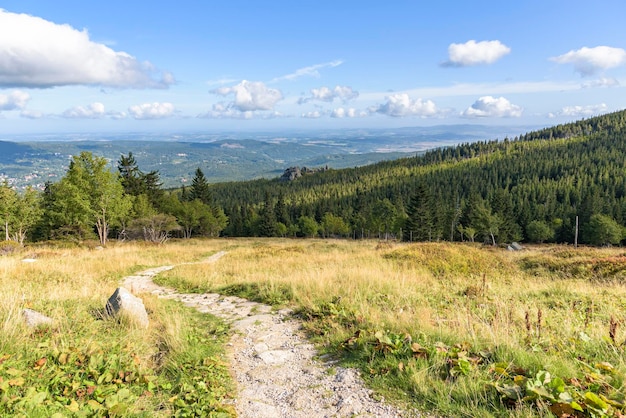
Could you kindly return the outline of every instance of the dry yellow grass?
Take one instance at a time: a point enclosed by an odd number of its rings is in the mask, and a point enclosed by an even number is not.
[[[370,241],[306,240],[226,240],[221,242],[232,249],[218,264],[181,266],[165,275],[202,289],[218,289],[239,284],[256,284],[263,296],[282,292],[293,304],[306,308],[314,308],[322,303],[340,299],[342,305],[352,310],[374,327],[400,332],[424,332],[455,336],[471,342],[480,341],[495,345],[504,344],[520,345],[528,333],[539,341],[542,334],[565,339],[584,331],[595,339],[607,336],[609,316],[613,315],[619,321],[623,321],[622,307],[626,301],[626,286],[614,281],[591,281],[586,277],[558,277],[558,271],[538,276],[532,271],[522,268],[523,260],[549,257],[556,252],[557,259],[566,257],[553,248],[543,247],[517,252],[459,244],[380,244]],[[608,259],[621,255],[620,249],[582,249],[566,256],[599,259]],[[527,329],[527,313],[531,329]]]
[[[61,324],[68,322],[86,308],[102,308],[107,299],[119,285],[119,281],[123,276],[143,268],[194,261],[211,254],[211,241],[180,241],[164,246],[147,245],[140,243],[119,243],[112,245],[101,251],[87,248],[64,248],[40,247],[28,248],[21,252],[0,257],[0,331],[6,336],[23,334],[21,327],[22,323],[21,312],[22,308],[31,308],[59,320]],[[32,258],[35,262],[23,262],[24,258]]]
[[[556,247],[537,247],[518,252],[466,244],[434,243],[410,244],[333,240],[266,240],[222,241],[230,250],[217,264],[181,266],[165,274],[164,282],[201,290],[234,292],[277,304],[291,304],[304,313],[306,328],[317,336],[317,340],[331,350],[340,350],[356,330],[361,330],[359,341],[369,340],[347,356],[372,377],[371,383],[389,397],[401,396],[401,400],[451,416],[548,416],[545,403],[521,405],[509,412],[498,399],[499,395],[490,385],[499,379],[489,364],[474,368],[466,375],[450,377],[451,358],[438,355],[436,347],[469,346],[472,353],[488,353],[491,364],[509,364],[527,372],[530,378],[543,369],[567,382],[586,381],[594,364],[611,364],[616,371],[604,395],[621,397],[626,367],[620,348],[626,339],[624,307],[626,303],[626,257],[620,248],[603,249]],[[428,360],[394,356],[373,357],[379,330],[390,336],[408,334],[429,350]],[[585,389],[580,389],[576,399],[582,399]]]
[[[20,314],[22,307],[31,307],[55,318],[66,318],[62,326],[71,329],[72,319],[86,315],[87,307],[102,307],[123,276],[144,268],[173,264],[178,267],[161,275],[165,283],[201,290],[236,292],[279,305],[291,305],[308,314],[334,309],[336,318],[319,322],[312,321],[309,329],[319,334],[321,342],[334,346],[349,337],[356,327],[372,333],[379,330],[422,337],[428,341],[467,342],[474,347],[490,349],[506,347],[506,361],[537,364],[561,376],[576,376],[576,364],[570,359],[584,349],[582,355],[594,361],[611,361],[618,369],[626,367],[618,348],[626,339],[624,307],[626,303],[626,255],[620,248],[598,249],[543,246],[515,252],[464,244],[437,243],[411,244],[334,240],[221,239],[170,242],[161,247],[136,243],[118,243],[103,250],[34,248],[23,253],[0,257],[0,333],[5,341],[15,341],[23,332]],[[181,342],[178,330],[185,319],[181,316],[156,315],[160,318],[145,342],[146,348],[159,339],[159,344],[175,349]],[[451,389],[428,376],[428,370],[416,368],[408,384],[414,388],[429,387],[443,398]],[[464,393],[470,404],[483,402],[484,387],[477,380],[466,387],[459,384],[454,390]],[[184,264],[202,260],[222,249],[228,253],[216,263]],[[162,309],[158,301],[146,298],[147,307],[156,311]],[[36,258],[34,263],[21,262],[26,257]],[[615,326],[613,335],[608,334],[611,321]],[[129,340],[143,337],[129,333]]]

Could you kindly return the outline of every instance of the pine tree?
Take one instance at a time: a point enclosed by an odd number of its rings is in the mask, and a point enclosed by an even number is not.
[[[142,179],[142,174],[132,153],[133,152],[129,152],[128,156],[121,155],[118,161],[118,169],[120,176],[121,182],[124,188],[125,193],[130,195],[137,196],[146,192]]]
[[[258,232],[260,236],[265,237],[272,237],[277,235],[276,226],[277,223],[275,213],[275,209],[269,193],[266,193],[264,204],[260,211],[259,216],[260,214],[259,230]]]
[[[431,194],[424,183],[421,182],[416,185],[414,193],[407,208],[407,214],[408,218],[405,227],[403,237],[404,241],[431,241],[433,232],[433,210]]]
[[[198,199],[203,203],[212,207],[213,203],[213,198],[209,186],[208,182],[204,174],[200,168],[197,168],[195,172],[195,176],[192,182],[189,192],[189,200],[193,200]]]

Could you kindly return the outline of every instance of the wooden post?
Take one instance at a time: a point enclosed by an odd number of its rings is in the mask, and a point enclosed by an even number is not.
[[[575,236],[574,245],[576,249],[578,245],[578,241],[579,223],[579,218],[580,217],[576,216],[575,229]]]

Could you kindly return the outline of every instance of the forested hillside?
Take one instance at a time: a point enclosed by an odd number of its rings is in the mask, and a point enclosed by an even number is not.
[[[121,155],[114,173],[106,159],[87,152],[74,156],[64,177],[56,183],[48,183],[42,193],[32,189],[19,193],[6,184],[0,186],[0,230],[5,240],[22,244],[27,240],[98,238],[103,245],[111,238],[138,239],[161,242],[172,236],[188,238],[193,235],[335,237],[396,237],[406,241],[475,240],[496,245],[514,241],[586,243],[600,245],[620,243],[626,234],[626,110],[498,141],[478,142],[433,150],[418,156],[350,169],[309,170],[303,175],[289,180],[281,179],[209,184],[201,168],[197,169],[191,186],[180,190],[164,190],[159,171],[142,172],[132,153]]]
[[[313,235],[317,224],[322,235],[375,236],[403,234],[405,240],[479,240],[494,243],[517,241],[541,241],[574,242],[576,217],[580,224],[578,242],[602,245],[619,242],[624,236],[623,227],[626,223],[626,111],[622,111],[497,141],[480,142],[433,150],[423,155],[351,169],[327,171],[301,177],[293,181],[261,180],[247,182],[215,184],[210,188],[217,204],[223,207],[230,221],[224,233],[231,236],[252,235]]]

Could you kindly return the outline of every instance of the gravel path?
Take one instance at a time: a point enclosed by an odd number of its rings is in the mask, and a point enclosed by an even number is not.
[[[175,266],[164,266],[143,271],[123,279],[123,286],[135,294],[147,292],[166,298],[178,300],[186,305],[222,318],[229,323],[234,332],[228,345],[228,354],[233,375],[237,383],[238,395],[234,403],[239,417],[252,418],[304,417],[309,418],[336,417],[392,417],[415,416],[400,411],[395,408],[372,399],[370,390],[365,387],[357,371],[336,366],[315,360],[316,351],[300,330],[300,323],[291,317],[289,309],[273,313],[270,306],[235,297],[229,297],[216,294],[181,294],[153,283],[152,278],[162,272],[171,269]],[[225,253],[220,251],[202,263],[217,262]]]

